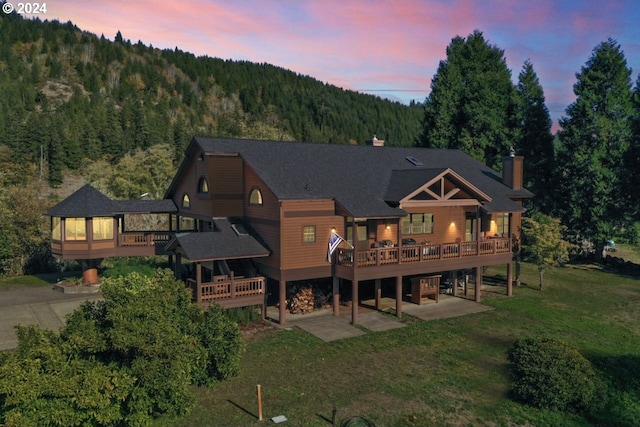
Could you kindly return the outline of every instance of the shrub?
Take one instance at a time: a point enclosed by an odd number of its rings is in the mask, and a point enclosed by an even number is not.
[[[204,322],[200,325],[200,341],[206,350],[207,356],[207,365],[206,370],[201,378],[196,378],[198,383],[210,383],[216,380],[224,380],[237,375],[240,370],[240,362],[241,354],[245,347],[240,330],[237,324],[227,316],[222,308],[216,305],[211,305],[205,314]]]
[[[549,338],[524,338],[516,341],[509,353],[510,370],[512,382],[512,395],[517,401],[541,408],[564,411],[568,410],[580,412],[585,411],[594,403],[599,382],[591,363],[575,348],[555,339]]]

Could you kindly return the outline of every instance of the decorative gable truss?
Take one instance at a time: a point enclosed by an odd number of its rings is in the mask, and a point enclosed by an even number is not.
[[[479,206],[483,202],[488,202],[492,200],[490,196],[476,187],[457,173],[452,168],[447,168],[424,184],[408,194],[399,201],[401,207],[420,206]]]

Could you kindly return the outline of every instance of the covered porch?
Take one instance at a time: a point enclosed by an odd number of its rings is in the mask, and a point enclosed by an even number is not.
[[[270,252],[251,235],[247,232],[243,225],[231,223],[227,218],[213,218],[213,231],[204,232],[178,233],[167,245],[166,250],[175,255],[174,273],[176,277],[185,280],[187,287],[192,290],[194,301],[204,307],[214,303],[226,308],[231,308],[258,305],[262,306],[262,317],[266,317],[265,293],[266,289],[265,278],[259,274],[250,259],[269,256]],[[183,260],[187,261],[187,267],[183,270]]]

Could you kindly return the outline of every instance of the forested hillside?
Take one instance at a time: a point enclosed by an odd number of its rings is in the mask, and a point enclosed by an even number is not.
[[[375,133],[390,145],[413,145],[421,129],[422,108],[417,106],[409,107],[373,96],[344,90],[272,65],[201,57],[179,50],[160,50],[139,42],[133,44],[119,33],[113,41],[82,31],[72,24],[24,19],[15,14],[0,16],[0,146],[5,145],[13,162],[21,166],[43,164],[43,173],[53,187],[60,184],[66,171],[79,171],[95,160],[116,161],[128,153],[162,143],[171,144],[177,162],[190,139],[196,134],[217,136],[296,140],[335,143],[362,143]]]

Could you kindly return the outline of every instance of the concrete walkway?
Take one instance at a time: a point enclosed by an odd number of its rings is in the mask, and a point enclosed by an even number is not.
[[[322,310],[302,315],[287,315],[287,321],[284,327],[297,327],[327,342],[364,335],[367,329],[374,332],[404,327],[406,325],[391,315],[370,309],[366,301],[359,307],[358,326],[351,325],[351,315],[350,310],[343,310],[339,316],[334,316],[332,310]],[[407,302],[403,303],[403,313],[427,321],[431,320],[454,317],[491,310],[492,308],[467,299],[445,295],[440,295],[439,302],[430,302],[426,304],[419,305]],[[383,297],[380,308],[382,312],[390,309],[395,309],[395,300]],[[278,310],[271,306],[268,310],[268,317],[273,320],[277,327]]]
[[[38,325],[44,329],[57,331],[64,325],[67,315],[73,312],[79,305],[88,300],[94,300],[102,298],[99,293],[85,294],[67,294],[55,289],[51,287],[31,288],[23,288],[0,291],[0,351],[17,348],[18,342],[15,330],[15,325]]]

